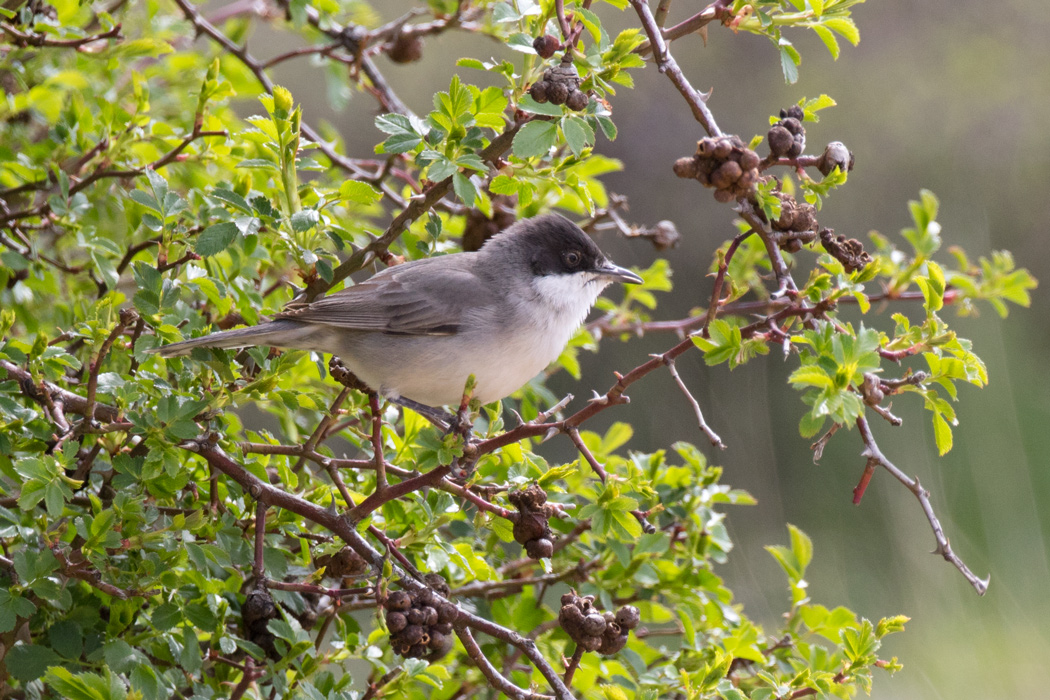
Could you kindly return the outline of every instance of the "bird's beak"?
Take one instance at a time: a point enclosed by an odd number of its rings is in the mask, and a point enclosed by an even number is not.
[[[617,266],[609,262],[606,262],[594,271],[601,277],[613,281],[617,281],[625,283],[639,284],[643,283],[643,279],[632,271],[622,267]]]

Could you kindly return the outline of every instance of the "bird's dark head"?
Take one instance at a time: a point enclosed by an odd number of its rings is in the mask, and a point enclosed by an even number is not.
[[[526,263],[534,276],[539,277],[577,275],[598,282],[603,286],[611,282],[641,283],[642,279],[629,270],[612,264],[588,235],[570,220],[558,214],[549,214],[519,221],[486,243],[485,250],[495,254],[504,252]]]

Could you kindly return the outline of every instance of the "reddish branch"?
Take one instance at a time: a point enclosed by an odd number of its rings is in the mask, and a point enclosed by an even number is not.
[[[121,39],[125,38],[120,34],[121,25],[117,25],[105,32],[75,39],[54,39],[45,34],[22,32],[5,22],[0,22],[0,30],[12,37],[12,44],[21,47],[56,48],[73,49],[80,51],[87,51],[87,47],[91,44],[109,39]]]

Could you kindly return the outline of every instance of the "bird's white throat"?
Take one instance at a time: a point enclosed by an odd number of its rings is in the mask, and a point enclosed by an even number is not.
[[[575,329],[581,324],[604,288],[609,285],[609,280],[591,272],[579,272],[570,274],[555,274],[533,277],[532,286],[544,307]]]

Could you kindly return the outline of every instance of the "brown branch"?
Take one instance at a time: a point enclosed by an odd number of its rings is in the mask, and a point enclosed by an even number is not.
[[[934,534],[936,545],[934,552],[956,567],[979,594],[983,596],[987,590],[991,578],[979,579],[954,552],[932,507],[929,497],[929,491],[922,487],[917,477],[910,478],[886,458],[877,445],[865,418],[861,416],[856,420],[865,448],[861,455],[874,461],[885,469],[913,493],[918,500]]]
[[[50,382],[44,381],[37,385],[30,372],[21,368],[7,360],[0,359],[0,367],[7,372],[7,376],[19,382],[20,388],[23,394],[45,407],[52,401],[62,401],[65,413],[74,413],[80,415],[87,415],[88,405],[86,398],[62,388]],[[113,423],[119,419],[119,411],[114,407],[103,404],[96,404],[93,408],[94,418]]]
[[[605,469],[597,460],[583,441],[576,426],[571,426],[564,429],[580,453],[585,459],[597,476],[599,477],[603,484],[607,482],[608,475]]]
[[[338,589],[304,583],[285,582],[268,579],[264,579],[264,583],[267,588],[278,590],[313,594],[338,598],[357,595],[372,595],[374,589],[370,586],[345,589]]]
[[[581,581],[585,579],[588,571],[601,565],[600,559],[585,562],[581,561],[578,565],[570,569],[560,572],[525,578],[512,578],[495,581],[477,581],[453,590],[450,596],[457,597],[477,597],[490,598],[513,594],[519,592],[526,586],[548,585],[572,579]],[[494,596],[493,593],[499,593],[501,596]]]
[[[685,99],[696,119],[710,136],[718,136],[722,133],[706,104],[705,98],[692,86],[671,54],[646,0],[629,0],[640,18],[644,30],[654,50],[654,59],[659,71],[667,76]]]
[[[267,507],[265,503],[259,501],[256,505],[256,509],[254,523],[254,553],[253,574],[255,578],[261,580],[264,575],[265,566],[264,565],[265,525]]]
[[[501,674],[484,654],[468,628],[457,628],[456,633],[466,650],[468,656],[480,670],[490,685],[515,700],[553,700],[551,696],[537,694],[519,687]],[[557,694],[558,699],[565,697],[569,698],[573,696]]]
[[[705,338],[709,337],[709,326],[715,320],[718,310],[722,303],[721,298],[721,292],[729,265],[735,253],[744,240],[754,233],[754,228],[749,230],[737,236],[733,239],[719,263],[708,309],[704,322],[701,334]]]
[[[582,658],[584,650],[579,644],[576,644],[573,654],[567,665],[564,676],[564,682],[567,686],[571,686],[572,680]]]
[[[21,32],[5,22],[0,22],[0,30],[12,37],[14,45],[21,47],[31,46],[41,48],[55,48],[74,49],[78,51],[86,51],[86,47],[90,44],[108,39],[125,39],[120,33],[121,29],[120,24],[105,32],[76,39],[53,39],[44,34],[29,33]]]
[[[84,411],[84,418],[81,423],[85,428],[91,426],[95,419],[95,410],[98,376],[100,372],[102,363],[116,339],[124,332],[126,328],[137,320],[137,315],[132,309],[124,309],[120,311],[119,321],[102,344],[97,354],[89,366],[86,405]]]
[[[369,392],[369,403],[371,415],[371,434],[370,438],[372,446],[376,473],[376,493],[383,492],[388,486],[386,472],[386,463],[384,455],[382,432],[383,422],[380,401],[378,394],[374,392]]]
[[[214,468],[236,482],[255,499],[270,506],[282,508],[301,516],[330,531],[342,539],[357,553],[380,571],[386,563],[385,557],[368,543],[356,530],[352,518],[342,516],[261,480],[228,457],[217,445],[217,436],[209,436],[181,443],[180,447],[202,457]],[[574,700],[572,693],[566,688],[560,677],[539,651],[534,642],[509,629],[461,609],[456,622],[457,629],[472,628],[516,647],[533,663],[551,686],[558,700]],[[401,567],[394,565],[394,576],[400,578],[401,585],[410,590],[423,590],[424,584],[410,577]],[[442,466],[428,474],[433,474],[447,468]],[[435,593],[437,600],[445,599]]]
[[[668,369],[679,388],[690,403],[692,407],[700,428],[708,438],[712,445],[724,450],[726,446],[720,437],[708,425],[705,420],[700,406],[698,402],[693,396],[678,373],[673,359],[665,359],[665,363]]]

